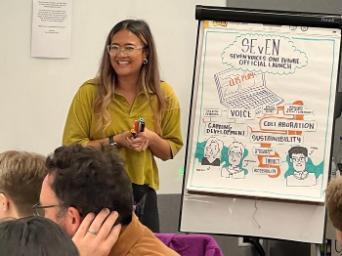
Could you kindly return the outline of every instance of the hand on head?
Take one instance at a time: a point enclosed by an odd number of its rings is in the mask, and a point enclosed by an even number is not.
[[[114,225],[118,217],[118,213],[114,211],[112,212],[108,209],[103,209],[96,216],[92,213],[87,214],[72,239],[79,251],[81,256],[107,256],[116,242],[120,233],[121,228],[121,224]]]

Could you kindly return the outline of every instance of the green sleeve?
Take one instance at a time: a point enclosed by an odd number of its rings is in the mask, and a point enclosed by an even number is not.
[[[92,84],[86,82],[86,83],[81,86],[78,91],[74,97],[69,110],[66,121],[64,129],[63,138],[63,145],[66,145],[78,143],[84,145],[86,145],[91,139],[91,127],[93,116],[93,104],[95,99],[96,93],[96,87]]]
[[[169,142],[172,152],[172,156],[176,155],[183,145],[183,142],[181,133],[180,116],[181,118],[179,102],[172,88],[169,85],[165,91],[166,105],[165,109],[162,114],[162,119],[161,123],[162,135],[163,139],[165,139]]]

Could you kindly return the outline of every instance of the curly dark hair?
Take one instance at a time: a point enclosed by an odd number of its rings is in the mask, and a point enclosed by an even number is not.
[[[62,204],[66,207],[71,206],[77,209],[82,217],[91,212],[98,213],[101,209],[106,208],[117,211],[119,215],[119,222],[122,224],[129,224],[132,218],[133,204],[132,184],[125,170],[121,161],[111,147],[103,147],[101,150],[76,144],[68,146],[62,146],[56,149],[53,154],[48,157],[46,161],[46,165],[48,169],[48,173],[53,176],[51,187]]]

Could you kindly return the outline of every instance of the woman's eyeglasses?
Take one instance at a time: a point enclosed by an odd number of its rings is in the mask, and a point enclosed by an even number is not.
[[[145,46],[127,45],[122,46],[115,44],[110,44],[112,45],[107,45],[107,49],[108,53],[112,56],[116,55],[120,52],[124,53],[125,54],[132,54],[135,50],[139,50],[145,48]]]

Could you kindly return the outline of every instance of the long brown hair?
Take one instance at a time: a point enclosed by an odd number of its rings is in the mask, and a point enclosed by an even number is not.
[[[114,93],[117,80],[117,75],[111,64],[109,55],[106,48],[111,42],[113,36],[118,32],[122,30],[128,30],[134,34],[144,43],[147,59],[147,63],[142,66],[139,79],[138,81],[146,95],[150,95],[146,92],[151,91],[158,97],[158,105],[157,109],[153,109],[155,125],[155,129],[160,133],[160,114],[165,104],[165,100],[160,89],[160,79],[156,49],[152,34],[148,25],[144,20],[137,20],[127,19],[118,23],[112,28],[107,37],[97,78],[98,92],[94,105],[95,117],[97,121],[97,125],[96,129],[100,131],[108,127],[111,122],[111,117],[107,108],[113,98]]]

